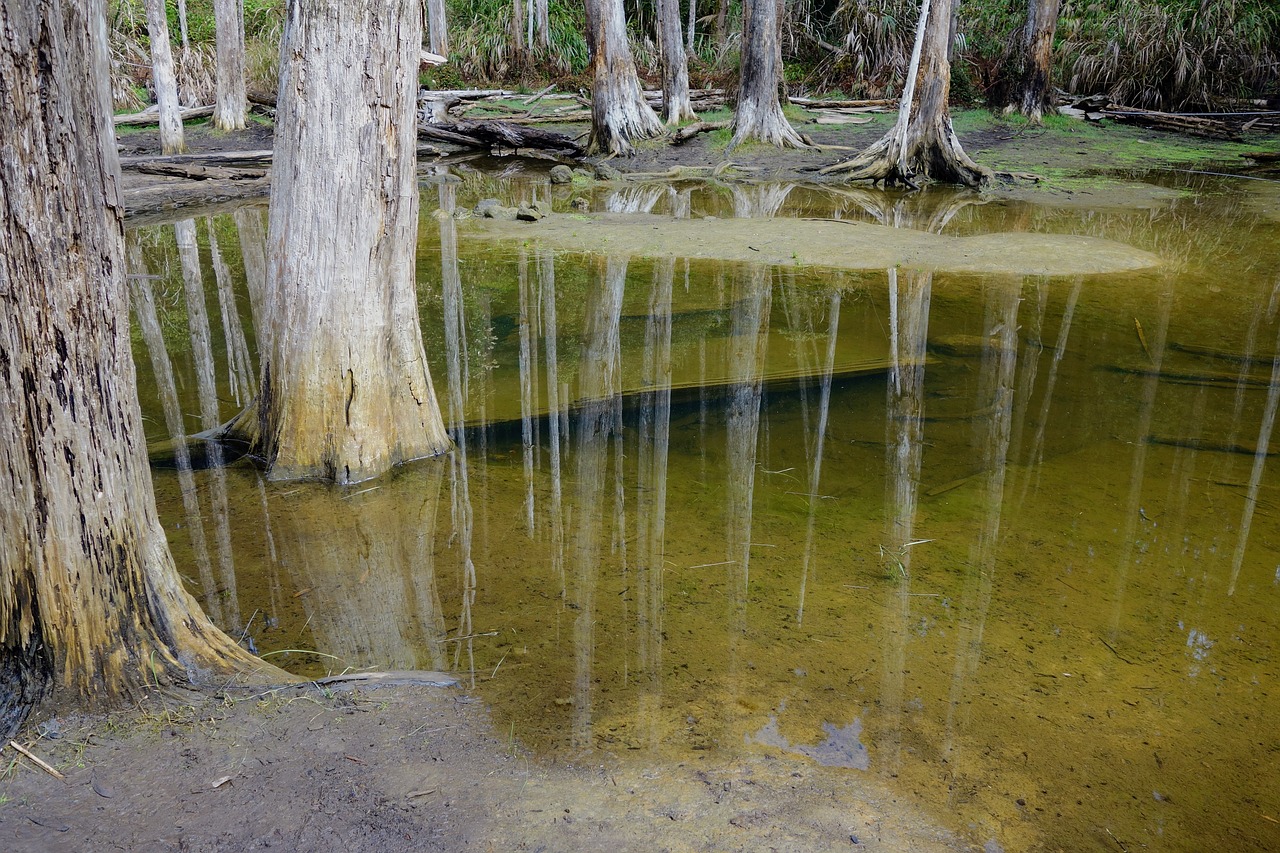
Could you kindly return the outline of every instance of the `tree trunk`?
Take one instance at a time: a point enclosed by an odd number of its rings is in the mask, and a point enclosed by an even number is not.
[[[418,0],[384,0],[355,4],[337,0],[291,4],[285,32],[267,254],[273,261],[268,268],[260,390],[256,403],[257,435],[251,435],[273,478],[323,478],[346,484],[374,477],[402,462],[443,452],[449,447],[426,362],[418,316],[415,264],[418,217],[415,103],[423,19]]]
[[[870,179],[874,182],[899,183],[914,187],[919,178],[978,187],[989,180],[991,173],[971,160],[963,150],[953,130],[948,107],[950,68],[947,58],[952,0],[925,0],[917,32],[920,50],[918,69],[904,98],[897,122],[885,136],[855,158],[823,168],[819,174],[846,173],[846,180]]]
[[[656,137],[663,133],[662,122],[646,102],[627,37],[622,0],[586,0],[586,24],[591,53],[590,65],[593,77],[592,128],[587,148],[589,152],[623,156],[634,154],[632,140]]]
[[[428,46],[431,53],[447,57],[450,49],[445,0],[426,0],[426,6],[428,26]]]
[[[214,0],[213,7],[216,31],[216,102],[212,120],[215,127],[224,130],[245,129],[248,106],[245,83],[245,48],[242,0]]]
[[[1059,12],[1060,0],[1028,0],[1028,15],[1026,24],[1012,48],[1007,75],[1013,84],[1003,109],[1006,114],[1017,110],[1035,124],[1042,124],[1044,113],[1053,111],[1056,99],[1051,84],[1051,66],[1053,41]]]
[[[0,135],[19,155],[0,162],[0,290],[5,306],[0,319],[0,479],[0,730],[12,731],[37,699],[47,695],[72,704],[99,706],[140,696],[147,688],[260,665],[211,624],[182,587],[156,514],[131,357],[118,163],[110,117],[106,31],[102,4],[71,0],[56,5],[0,0],[0,30],[6,34],[6,50],[0,53],[0,90],[6,93],[6,110],[0,114]]]
[[[178,96],[175,65],[172,55],[164,0],[144,0],[152,61],[152,77],[160,116],[159,130],[163,155],[185,152],[184,130],[180,115],[181,107]]]
[[[687,59],[681,25],[679,0],[658,0],[658,13],[659,17],[663,100],[663,117],[667,125],[676,125],[683,121],[696,121],[697,117],[690,104]]]
[[[778,32],[778,0],[744,0],[744,30],[738,99],[734,122],[734,134],[729,147],[733,148],[747,140],[758,140],[782,147],[803,148],[808,146],[783,115],[779,95],[783,69]]]
[[[534,0],[534,9],[535,39],[537,47],[547,48],[550,43],[549,6],[548,0]]]
[[[511,0],[511,17],[509,23],[509,37],[515,69],[522,75],[527,66],[528,58],[525,43],[525,19],[524,8],[527,0]]]

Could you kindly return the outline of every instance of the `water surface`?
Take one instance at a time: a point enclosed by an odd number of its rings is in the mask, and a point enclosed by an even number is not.
[[[1177,194],[1152,209],[1030,204],[935,192],[907,196],[784,185],[661,184],[597,191],[593,208],[677,217],[813,217],[871,222],[955,237],[1016,233],[1106,238],[1160,257],[1161,265],[1119,272],[970,273],[902,267],[841,271],[804,264],[629,256],[604,241],[593,251],[547,248],[531,238],[493,242],[449,215],[484,196],[569,203],[538,169],[495,177],[474,171],[425,179],[418,265],[424,338],[455,452],[351,489],[266,481],[252,465],[155,473],[160,512],[191,589],[218,623],[271,660],[307,675],[360,667],[452,669],[494,708],[496,727],[544,758],[647,765],[788,755],[884,781],[971,840],[1013,850],[1265,850],[1280,847],[1280,711],[1274,698],[1280,630],[1280,486],[1270,441],[1280,394],[1280,220],[1269,184],[1187,176],[1146,176]],[[262,276],[262,211],[252,208],[192,224],[141,229],[131,253],[135,282],[137,365],[150,440],[206,428],[234,415],[254,392],[253,307]]]

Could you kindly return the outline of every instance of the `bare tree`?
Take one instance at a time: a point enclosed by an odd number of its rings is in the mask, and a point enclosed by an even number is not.
[[[6,108],[0,116],[0,135],[16,155],[0,162],[0,289],[5,305],[0,321],[0,483],[0,729],[11,731],[40,698],[95,707],[140,696],[151,685],[190,683],[199,677],[262,666],[210,623],[183,588],[156,513],[131,356],[119,172],[109,107],[106,26],[101,3],[79,0],[52,3],[0,0],[0,28],[7,40],[0,57],[0,91],[6,92]]]
[[[216,34],[216,101],[212,121],[215,127],[224,130],[242,129],[246,126],[247,114],[247,98],[245,86],[245,44],[243,18],[243,0],[214,0],[213,6]]]
[[[855,158],[820,169],[821,174],[845,173],[848,180],[870,179],[874,182],[883,180],[888,184],[900,183],[914,187],[918,178],[978,187],[990,179],[990,172],[972,161],[963,150],[953,130],[948,105],[950,83],[949,48],[953,0],[923,0],[906,88],[902,96],[897,122],[884,137]]]
[[[586,25],[591,54],[590,64],[593,77],[592,114],[592,128],[588,148],[591,152],[627,156],[635,152],[631,140],[656,137],[664,132],[662,122],[645,101],[627,36],[622,0],[586,0]]]
[[[658,8],[663,100],[663,117],[667,125],[676,125],[682,121],[698,119],[690,104],[689,81],[686,50],[682,32],[679,0],[658,0]]]
[[[246,431],[275,478],[319,477],[345,483],[375,477],[400,462],[441,453],[449,447],[424,352],[418,316],[415,268],[418,209],[415,108],[423,19],[420,0],[372,0],[360,4],[336,0],[309,0],[290,4],[285,31],[268,236],[268,268],[256,419],[243,415],[232,428]]]
[[[160,117],[159,132],[163,154],[181,153],[186,150],[183,126],[180,115],[181,105],[178,98],[175,64],[173,59],[164,0],[144,0],[152,61],[152,78]]]
[[[747,140],[758,140],[782,147],[803,148],[808,146],[804,139],[792,128],[782,112],[779,90],[784,75],[779,38],[778,0],[744,0],[744,28],[738,99],[730,149]]]
[[[428,46],[430,52],[440,56],[447,57],[450,49],[445,0],[425,0],[427,16]]]
[[[1005,114],[1016,111],[1028,117],[1033,124],[1042,124],[1044,112],[1053,112],[1056,97],[1051,82],[1052,47],[1061,0],[1027,0],[1028,13],[1026,24],[1015,37],[1005,64],[1003,76],[1007,82],[1003,87],[1004,95],[1002,107]]]

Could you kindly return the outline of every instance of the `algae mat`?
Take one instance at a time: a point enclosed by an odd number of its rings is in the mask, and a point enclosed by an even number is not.
[[[641,214],[595,214],[590,216],[557,214],[535,223],[475,220],[465,233],[473,238],[530,240],[558,249],[611,255],[690,258],[788,265],[802,264],[850,270],[905,269],[986,274],[1070,276],[1133,271],[1161,265],[1160,257],[1115,241],[1084,236],[1015,232],[958,237],[852,221],[816,219],[683,219]]]

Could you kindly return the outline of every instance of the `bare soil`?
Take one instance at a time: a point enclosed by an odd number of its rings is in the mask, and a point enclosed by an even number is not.
[[[246,851],[270,848],[305,851],[606,850],[619,851],[826,850],[943,851],[969,848],[861,775],[824,767],[781,753],[749,760],[718,761],[712,753],[676,764],[653,766],[599,754],[583,765],[542,762],[495,735],[484,707],[456,688],[391,687],[365,692],[334,693],[305,685],[254,698],[196,697],[188,702],[154,699],[115,717],[55,718],[30,729],[20,741],[66,776],[62,782],[6,747],[6,776],[0,784],[0,849],[8,851]]]

